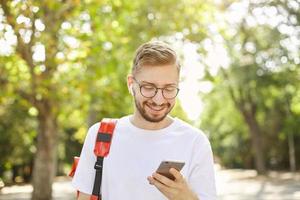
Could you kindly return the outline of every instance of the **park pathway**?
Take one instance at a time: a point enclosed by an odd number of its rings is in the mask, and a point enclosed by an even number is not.
[[[216,169],[218,200],[300,200],[300,173],[296,173],[294,174],[286,172],[270,172],[268,176],[257,176],[255,170],[226,170]],[[53,192],[54,200],[75,200],[75,192],[70,183],[70,179],[67,177],[57,177],[53,186]],[[30,194],[32,191],[31,185],[22,185],[20,186],[16,186],[4,187],[0,192],[0,200],[30,200]]]

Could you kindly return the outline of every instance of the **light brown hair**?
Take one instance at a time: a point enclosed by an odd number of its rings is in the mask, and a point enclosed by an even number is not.
[[[175,64],[178,70],[178,75],[180,72],[180,66],[176,52],[166,43],[159,41],[151,41],[142,45],[137,49],[134,60],[133,59],[132,73],[133,75],[137,73],[141,67],[147,65],[149,66]]]

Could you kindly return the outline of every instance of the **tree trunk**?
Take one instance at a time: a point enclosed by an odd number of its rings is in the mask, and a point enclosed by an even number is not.
[[[38,121],[39,125],[38,128],[37,147],[36,156],[34,162],[33,179],[33,183],[34,189],[32,195],[32,200],[52,200],[52,185],[54,177],[56,173],[57,157],[56,145],[57,135],[57,127],[56,118],[51,111],[48,105],[47,107],[45,103],[42,105],[42,109],[38,109],[39,111]]]
[[[290,130],[288,133],[288,141],[289,159],[290,171],[293,172],[297,171],[296,170],[296,160],[295,151],[294,138],[294,134]],[[288,114],[290,117],[296,119],[296,118],[293,113],[291,109],[290,100],[291,96],[288,96],[288,92],[286,90],[286,106]],[[293,128],[292,128],[292,131],[295,129]]]
[[[87,120],[88,127],[92,126],[96,121],[97,123],[97,114],[98,114],[97,110],[94,109],[93,104],[88,105],[90,106],[89,108]]]
[[[258,174],[265,174],[266,172],[265,158],[263,149],[261,137],[261,133],[258,122],[256,120],[254,112],[243,109],[242,114],[243,112],[243,116],[248,126],[250,131],[251,141],[252,151],[254,155],[255,165]]]
[[[296,164],[295,153],[294,138],[293,133],[289,132],[291,133],[288,133],[288,140],[289,154],[289,158],[290,170],[291,172],[295,172],[296,170]]]

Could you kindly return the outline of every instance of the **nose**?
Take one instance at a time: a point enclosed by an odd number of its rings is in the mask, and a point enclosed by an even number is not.
[[[156,94],[152,99],[152,101],[158,105],[162,105],[165,101],[165,99],[162,93],[162,89],[158,89]]]

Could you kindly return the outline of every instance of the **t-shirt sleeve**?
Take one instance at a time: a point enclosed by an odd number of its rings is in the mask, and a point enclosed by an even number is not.
[[[95,141],[98,130],[100,123],[96,123],[91,127],[89,129],[83,145],[82,150],[80,156],[80,158],[76,171],[72,180],[72,184],[74,188],[75,188],[79,191],[88,194],[92,194],[92,191],[94,182],[95,174],[94,165],[96,160],[96,156],[95,156],[93,151],[94,149]]]
[[[217,200],[216,192],[215,177],[213,157],[211,146],[207,138],[204,134],[200,134],[200,136],[196,138],[194,147],[193,151],[191,171],[188,180],[192,189],[197,195],[200,200]]]

